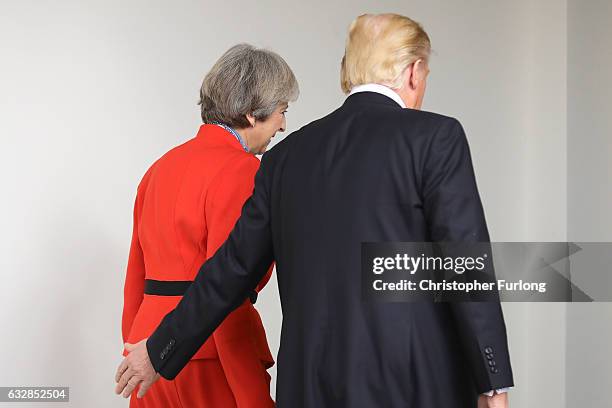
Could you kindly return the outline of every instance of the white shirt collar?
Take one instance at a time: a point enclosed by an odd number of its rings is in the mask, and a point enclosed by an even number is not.
[[[348,96],[361,92],[373,92],[381,94],[386,96],[390,98],[400,105],[403,109],[407,107],[401,98],[395,91],[388,87],[380,84],[372,83],[360,85],[353,87],[353,88]]]

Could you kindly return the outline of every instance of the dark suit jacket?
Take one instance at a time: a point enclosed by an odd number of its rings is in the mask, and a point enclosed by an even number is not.
[[[146,344],[155,370],[168,379],[173,378],[230,311],[242,303],[275,259],[283,314],[281,344],[277,362],[277,406],[291,408],[374,408],[410,408],[475,407],[478,393],[513,385],[504,320],[499,302],[405,303],[365,302],[361,298],[360,242],[409,241],[489,241],[489,237],[474,175],[467,141],[460,123],[455,119],[428,112],[400,108],[391,98],[367,91],[350,96],[339,109],[291,134],[264,156],[256,177],[254,190],[230,236],[213,257],[203,265],[192,286],[174,311],[168,314]]]

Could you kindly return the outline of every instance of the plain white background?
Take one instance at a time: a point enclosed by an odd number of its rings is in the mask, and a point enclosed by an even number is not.
[[[0,134],[3,140],[0,155],[1,210],[0,259],[1,286],[0,386],[37,385],[71,386],[71,407],[124,407],[128,403],[113,394],[113,374],[121,358],[120,324],[123,280],[131,229],[131,214],[136,185],[147,167],[168,149],[194,136],[200,123],[196,97],[203,76],[222,52],[235,43],[248,42],[278,51],[293,68],[300,83],[301,97],[288,111],[289,132],[335,109],[344,99],[339,86],[339,68],[347,25],[362,12],[398,12],[424,23],[435,50],[424,109],[457,117],[466,128],[492,238],[497,241],[612,241],[611,200],[611,81],[609,77],[612,9],[606,0],[429,1],[355,0],[330,1],[264,0],[258,2],[71,0],[54,1],[2,0],[0,18]],[[604,304],[504,304],[516,381],[511,397],[512,407],[609,407],[611,352],[604,346],[612,342],[611,308]],[[256,303],[265,321],[272,349],[278,349],[281,316],[274,279]]]

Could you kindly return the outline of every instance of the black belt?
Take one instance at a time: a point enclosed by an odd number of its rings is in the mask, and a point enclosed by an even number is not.
[[[148,295],[167,296],[183,296],[192,283],[192,281],[162,281],[147,279],[146,278],[145,283],[144,293]],[[258,294],[257,292],[253,290],[249,297],[252,304],[255,304],[257,300]]]

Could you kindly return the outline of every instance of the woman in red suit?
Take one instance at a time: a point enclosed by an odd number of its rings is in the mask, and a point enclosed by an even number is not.
[[[285,130],[285,112],[289,103],[297,98],[298,86],[292,71],[283,59],[273,52],[242,44],[231,48],[218,60],[203,81],[200,101],[203,124],[194,138],[166,153],[149,168],[138,187],[134,211],[134,225],[124,290],[122,329],[124,343],[136,343],[148,337],[167,313],[173,310],[205,260],[211,257],[227,237],[239,215],[242,206],[252,192],[259,161],[254,155],[263,153],[276,132]],[[160,378],[141,400],[132,394],[130,407],[261,408],[274,406],[269,389],[270,377],[266,370],[274,364],[259,314],[253,306],[257,295],[256,291],[226,319],[174,380],[170,381]],[[261,289],[270,277],[271,269],[256,290]]]

